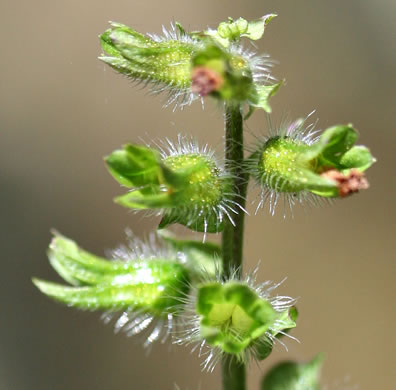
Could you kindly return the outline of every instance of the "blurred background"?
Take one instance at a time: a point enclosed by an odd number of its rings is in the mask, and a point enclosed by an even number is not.
[[[395,197],[394,172],[396,101],[396,4],[395,0],[269,1],[257,0],[145,1],[103,0],[17,2],[2,0],[0,4],[2,48],[0,67],[0,230],[1,265],[0,280],[0,390],[128,389],[135,390],[173,390],[175,382],[184,390],[220,389],[220,371],[211,374],[201,373],[197,357],[184,347],[155,346],[149,356],[145,356],[141,341],[114,334],[112,328],[100,322],[98,313],[79,312],[54,303],[39,293],[31,283],[32,275],[58,281],[45,256],[51,229],[55,228],[87,249],[100,255],[124,241],[126,226],[142,237],[154,229],[158,221],[132,214],[112,202],[112,198],[123,191],[106,171],[102,157],[127,141],[139,142],[139,138],[174,137],[180,132],[195,135],[200,141],[212,144],[222,153],[223,124],[220,110],[208,100],[204,112],[198,103],[174,114],[170,108],[162,109],[164,95],[153,99],[97,60],[100,50],[97,36],[106,29],[108,20],[120,21],[142,32],[159,32],[173,20],[180,21],[187,30],[215,27],[229,16],[254,19],[273,11],[280,15],[271,23],[257,49],[268,53],[279,63],[274,69],[274,76],[287,79],[287,84],[272,101],[274,123],[307,115],[314,109],[321,129],[337,123],[353,123],[360,133],[359,143],[369,145],[378,162],[368,173],[370,190],[323,208],[295,211],[295,217],[284,220],[281,211],[271,218],[267,210],[248,218],[245,245],[245,270],[252,269],[261,260],[260,280],[288,280],[279,288],[278,293],[299,297],[300,321],[294,334],[302,343],[288,341],[289,353],[279,345],[268,360],[249,370],[249,390],[257,389],[262,374],[277,361],[286,358],[308,360],[322,350],[327,356],[323,371],[323,382],[329,390],[345,390],[356,383],[360,390],[394,389],[395,267]],[[246,124],[249,133],[265,134],[268,128],[265,113],[256,113]],[[253,188],[248,202],[254,201],[257,192]]]

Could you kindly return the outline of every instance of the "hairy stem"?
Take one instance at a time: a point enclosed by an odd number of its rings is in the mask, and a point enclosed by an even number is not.
[[[245,207],[248,177],[243,168],[244,155],[243,136],[243,121],[240,105],[230,104],[226,106],[225,115],[225,150],[226,168],[232,177],[233,183],[233,189],[235,193],[233,201],[238,203],[241,207]],[[227,278],[232,272],[236,271],[239,278],[242,272],[243,246],[244,222],[244,211],[238,210],[238,214],[233,216],[234,225],[226,219],[222,239],[223,267],[223,276]],[[233,355],[225,355],[222,360],[223,390],[245,390],[245,366],[237,361]]]

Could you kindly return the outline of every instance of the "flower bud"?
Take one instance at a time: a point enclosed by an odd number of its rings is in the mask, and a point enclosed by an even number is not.
[[[98,257],[80,248],[72,241],[60,235],[56,235],[51,243],[48,254],[51,264],[61,277],[73,286],[66,286],[33,278],[33,283],[45,294],[52,298],[69,306],[91,310],[108,310],[112,312],[123,311],[123,326],[129,324],[126,330],[130,331],[133,324],[133,333],[138,333],[142,321],[151,321],[155,318],[163,322],[172,320],[173,315],[177,313],[180,307],[181,300],[188,291],[189,287],[189,272],[186,267],[179,262],[175,254],[168,253],[163,255],[140,249],[142,246],[136,239],[124,259],[119,257],[112,261]],[[161,333],[161,329],[154,328],[157,336]],[[118,328],[122,327],[118,322]]]
[[[172,223],[179,223],[185,225],[194,230],[204,232],[217,232],[222,230],[224,216],[231,219],[230,212],[235,213],[234,202],[229,197],[229,189],[230,183],[224,171],[217,163],[212,152],[208,151],[207,147],[200,148],[191,141],[191,142],[179,136],[178,143],[174,145],[169,142],[167,152],[165,142],[160,153],[150,148],[132,145],[126,145],[123,150],[114,151],[106,160],[109,170],[120,183],[130,188],[131,192],[116,198],[117,203],[129,208],[138,209],[154,209],[163,217],[159,227],[163,228]]]
[[[251,359],[262,360],[270,354],[274,342],[282,335],[286,334],[288,330],[296,326],[297,313],[293,305],[295,300],[286,296],[271,298],[269,294],[276,286],[270,287],[270,281],[254,287],[251,282],[256,278],[248,277],[246,281],[231,280],[222,281],[219,276],[217,281],[204,282],[198,285],[196,293],[192,298],[190,305],[192,313],[191,320],[186,326],[187,330],[176,341],[180,344],[195,344],[200,345],[200,355],[209,354],[203,364],[205,369],[212,370],[223,353],[231,354],[239,361],[246,363]],[[204,345],[210,348],[210,352],[205,352]]]
[[[350,126],[334,126],[323,132],[321,136],[313,138],[315,132],[302,128],[304,121],[297,121],[278,135],[266,139],[252,155],[248,163],[248,169],[263,188],[261,201],[259,207],[270,197],[271,203],[270,208],[273,213],[279,194],[285,194],[290,206],[297,200],[301,201],[309,193],[324,197],[343,197],[359,190],[368,188],[368,183],[364,176],[363,172],[376,161],[365,146],[354,146],[357,138],[357,132]]]
[[[249,22],[243,18],[239,18],[234,21],[233,18],[228,18],[227,22],[221,22],[216,30],[210,29],[204,33],[210,36],[224,47],[229,47],[232,43],[237,42],[243,37],[253,40],[257,40],[262,38],[266,26],[271,20],[277,16],[276,14],[268,14],[257,20],[254,20]]]
[[[105,53],[98,58],[119,72],[136,81],[149,83],[159,86],[158,91],[162,90],[163,85],[169,87],[170,96],[169,103],[179,100],[182,105],[190,103],[194,98],[191,92],[191,59],[193,54],[201,45],[198,39],[193,38],[186,34],[178,24],[172,26],[169,32],[164,29],[165,37],[154,36],[145,36],[126,26],[118,23],[111,23],[111,27],[100,36],[101,45]]]

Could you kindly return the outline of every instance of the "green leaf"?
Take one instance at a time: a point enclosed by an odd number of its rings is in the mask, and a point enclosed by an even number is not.
[[[321,365],[322,367],[323,358],[320,354],[310,362],[306,363],[298,363],[290,361],[279,363],[268,372],[263,379],[261,385],[261,390],[319,390],[320,388],[319,380]]]
[[[159,165],[159,153],[155,150],[143,146],[128,144],[123,146],[123,150],[115,150],[112,154],[105,158],[106,163],[110,172],[115,179],[121,184],[128,187],[143,187],[159,185],[159,176],[161,171]]]

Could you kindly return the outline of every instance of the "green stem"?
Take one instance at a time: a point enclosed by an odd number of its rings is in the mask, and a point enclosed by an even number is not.
[[[232,177],[233,185],[233,189],[235,193],[233,201],[238,203],[241,207],[245,207],[248,177],[244,170],[243,121],[240,105],[234,105],[230,104],[226,105],[225,116],[225,150],[226,168]],[[232,216],[234,225],[229,220],[225,220],[224,230],[222,236],[223,270],[223,277],[228,278],[235,270],[239,279],[242,272],[243,246],[244,222],[244,211],[238,210],[238,214]],[[237,361],[234,356],[226,354],[222,360],[223,386],[223,390],[246,390],[245,377],[245,365]]]
[[[237,362],[234,356],[226,354],[222,359],[222,376],[223,380],[222,382],[223,386],[223,390],[246,390],[246,374],[245,365]]]

